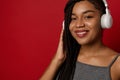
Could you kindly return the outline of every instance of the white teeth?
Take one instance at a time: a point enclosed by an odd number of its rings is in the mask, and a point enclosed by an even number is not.
[[[80,34],[81,35],[87,33],[85,32],[79,32],[76,34]]]

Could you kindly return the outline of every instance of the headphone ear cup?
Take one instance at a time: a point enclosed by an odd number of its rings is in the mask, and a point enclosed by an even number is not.
[[[101,27],[104,29],[108,29],[112,27],[113,19],[112,21],[112,16],[109,14],[103,14],[101,18]]]

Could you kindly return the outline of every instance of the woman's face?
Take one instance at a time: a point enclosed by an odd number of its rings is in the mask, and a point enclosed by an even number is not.
[[[71,18],[71,22],[69,28],[70,31],[72,35],[76,40],[79,44],[83,45],[87,45],[95,42],[100,40],[101,38],[101,27],[100,23],[101,17],[100,11],[95,8],[93,4],[87,1],[79,1],[81,2],[77,2],[74,6],[72,12]]]

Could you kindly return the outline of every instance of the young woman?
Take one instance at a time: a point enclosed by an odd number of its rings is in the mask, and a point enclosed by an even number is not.
[[[106,8],[104,2],[101,0],[69,0],[65,8],[65,25],[64,30],[62,30],[60,39],[58,47],[56,54],[51,62],[51,63],[48,68],[40,79],[41,80],[56,80],[54,79],[61,80],[120,80],[120,58],[118,54],[118,53],[104,45],[102,41],[103,26],[101,24],[101,19],[102,15],[106,13]]]

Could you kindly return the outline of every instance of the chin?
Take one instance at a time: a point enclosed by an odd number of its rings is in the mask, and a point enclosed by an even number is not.
[[[77,40],[78,44],[82,46],[87,45],[95,44],[94,43],[95,41],[91,39],[84,39],[82,40]]]
[[[82,45],[80,46],[84,45],[88,45],[90,43],[86,41],[77,41],[79,45]]]

